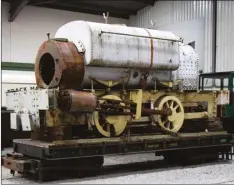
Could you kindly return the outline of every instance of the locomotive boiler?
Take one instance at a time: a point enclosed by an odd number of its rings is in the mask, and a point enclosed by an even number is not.
[[[97,137],[121,137],[127,134],[138,134],[149,133],[153,134],[164,133],[174,135],[179,134],[185,123],[197,120],[208,122],[216,117],[216,95],[213,91],[197,91],[198,77],[198,56],[193,48],[182,43],[180,38],[170,32],[116,25],[105,24],[82,21],[74,21],[64,25],[58,29],[54,37],[43,42],[38,51],[35,64],[35,75],[37,88],[25,89],[18,91],[7,91],[7,108],[15,111],[11,116],[11,125],[12,129],[32,130],[32,138],[42,140],[66,140],[78,138]]]

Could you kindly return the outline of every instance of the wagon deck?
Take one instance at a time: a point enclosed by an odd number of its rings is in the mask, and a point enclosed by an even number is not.
[[[39,141],[28,139],[18,139],[14,140],[14,151],[21,154],[41,159],[54,159],[59,158],[82,157],[101,156],[106,155],[115,155],[129,153],[151,152],[154,151],[174,150],[194,148],[204,147],[225,146],[231,146],[232,135],[225,132],[203,132],[201,133],[184,133],[180,134],[180,137],[175,137],[168,135],[154,135],[136,136],[132,136],[128,138],[106,138],[84,139],[61,141],[47,142]]]
[[[115,155],[139,153],[155,152],[155,155],[163,155],[165,159],[186,161],[188,157],[205,158],[214,159],[221,154],[225,159],[231,159],[233,154],[231,154],[232,148],[233,136],[225,132],[203,132],[199,133],[182,133],[177,137],[166,135],[156,135],[134,136],[123,138],[104,138],[82,139],[63,141],[46,142],[27,139],[17,139],[13,141],[14,153],[6,155],[3,159],[3,166],[11,170],[13,175],[16,171],[23,174],[28,174],[36,176],[40,181],[44,181],[48,176],[50,177],[52,173],[71,170],[74,171],[84,172],[85,170],[98,169],[103,165],[104,156],[111,155]]]

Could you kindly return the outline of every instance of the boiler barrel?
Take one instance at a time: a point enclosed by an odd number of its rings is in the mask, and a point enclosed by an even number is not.
[[[106,24],[81,21],[75,21],[68,23],[59,28],[55,35],[56,38],[65,38],[74,43],[79,49],[81,42],[85,49],[84,57],[85,63],[88,66],[113,67],[124,68],[153,69],[168,70],[176,70],[179,66],[179,43],[180,39],[171,32],[154,30],[142,28],[126,27],[128,26]]]
[[[196,53],[192,48],[185,50],[186,46],[179,42],[179,38],[170,32],[122,26],[88,22],[82,21],[76,21],[63,25],[57,32],[54,39],[49,39],[42,44],[38,51],[35,64],[35,74],[38,87],[45,88],[54,88],[59,86],[60,89],[87,89],[91,88],[91,82],[94,82],[94,88],[104,88],[96,80],[107,81],[111,81],[124,83],[125,87],[134,88],[139,88],[146,87],[153,88],[157,82],[165,82],[178,80],[178,77],[183,78],[187,84],[196,80],[194,75],[191,77],[191,73],[197,74],[197,65]],[[80,51],[81,45],[85,50]]]

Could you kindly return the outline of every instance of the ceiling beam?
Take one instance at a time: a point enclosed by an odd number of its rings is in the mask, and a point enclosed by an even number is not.
[[[55,4],[46,4],[42,5],[37,5],[40,7],[50,8],[53,9],[64,10],[68,11],[84,13],[89,14],[98,15],[102,16],[103,13],[105,13],[105,11],[95,10],[89,9],[85,9],[81,7],[67,6]],[[127,19],[129,18],[129,15],[128,14],[124,14],[109,12],[110,13],[110,17],[120,18]]]
[[[13,22],[22,10],[27,4],[29,1],[30,0],[16,0],[10,3],[9,19],[8,21],[11,22]]]
[[[60,5],[66,7],[70,7],[81,8],[85,10],[90,10],[99,11],[101,14],[105,12],[113,13],[123,15],[121,14],[125,15],[136,14],[137,12],[128,8],[116,8],[113,6],[114,7],[100,5],[96,4],[89,3],[89,1],[85,2],[69,1],[71,2],[61,2],[57,1],[59,2],[54,2],[55,5]]]
[[[141,4],[153,6],[156,0],[139,0],[141,1],[137,0],[130,0],[136,3],[140,3]]]
[[[34,6],[42,4],[53,3],[57,0],[38,0],[34,1],[36,0],[32,0],[27,4],[33,6]]]

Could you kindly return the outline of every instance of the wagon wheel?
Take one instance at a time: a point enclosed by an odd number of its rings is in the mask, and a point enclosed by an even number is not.
[[[94,114],[94,123],[97,130],[102,136],[109,137],[118,136],[125,130],[127,123],[130,118],[130,116],[126,115],[111,115],[99,112],[100,111],[95,111]],[[107,96],[103,96],[99,103],[102,104],[108,103],[112,101],[110,100],[116,100],[120,101],[122,100],[118,97],[113,95],[105,95]],[[116,109],[107,108],[106,111],[116,111]],[[121,102],[119,103],[115,103],[115,105],[119,105],[124,106],[125,104]],[[123,109],[119,111],[125,112],[126,110]]]
[[[171,109],[172,113],[173,114],[169,116],[157,115],[157,120],[160,126],[169,131],[174,132],[178,132],[182,126],[184,121],[184,109],[182,104],[178,98],[174,96],[165,96],[161,98],[156,102],[156,105],[159,110],[167,109]]]

